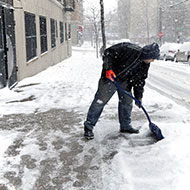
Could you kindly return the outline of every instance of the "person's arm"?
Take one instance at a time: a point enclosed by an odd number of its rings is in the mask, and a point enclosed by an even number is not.
[[[114,45],[116,46],[113,46],[109,48],[104,51],[103,60],[103,66],[106,71],[106,78],[111,79],[109,80],[113,81],[112,77],[116,78],[116,76],[113,70],[113,64],[116,60],[118,52],[118,49],[119,45]]]
[[[115,60],[115,54],[114,49],[110,48],[109,48],[105,50],[103,57],[103,66],[106,71],[111,70],[112,70],[113,64],[113,63]]]
[[[135,98],[141,101],[142,101],[143,93],[144,91],[145,81],[148,76],[148,72],[149,68],[150,65],[147,65],[145,70],[144,75],[143,73],[141,77],[139,77],[139,78],[133,87],[134,94]]]

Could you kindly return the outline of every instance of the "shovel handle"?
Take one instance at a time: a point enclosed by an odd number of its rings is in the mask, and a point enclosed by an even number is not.
[[[120,86],[117,82],[115,78],[114,78],[112,74],[112,78],[115,85],[119,90],[134,100],[144,112],[150,124],[151,123],[152,123],[150,118],[147,112],[139,100],[138,100],[126,91],[120,87]]]
[[[122,92],[134,100],[140,107],[144,112],[149,122],[149,127],[153,134],[156,136],[157,140],[161,140],[165,137],[162,134],[162,133],[159,127],[157,126],[153,123],[152,123],[150,118],[147,112],[143,106],[142,106],[141,102],[134,97],[126,91],[120,87],[120,86],[117,82],[115,78],[114,78],[112,74],[112,78],[116,87]]]

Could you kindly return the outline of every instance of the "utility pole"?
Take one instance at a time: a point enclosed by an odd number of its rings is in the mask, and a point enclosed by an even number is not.
[[[158,34],[160,47],[162,44],[162,35],[163,37],[162,28],[162,8],[160,4],[159,11],[159,33]]]
[[[104,13],[104,4],[103,0],[100,0],[100,4],[101,16],[101,26],[102,40],[103,45],[101,49],[101,55],[103,53],[106,48],[106,43],[105,28]]]
[[[148,10],[148,1],[146,0],[146,23],[147,27],[146,25],[147,29],[147,39],[148,45],[150,40],[149,27],[149,18],[147,17],[149,17],[148,13],[149,15]]]

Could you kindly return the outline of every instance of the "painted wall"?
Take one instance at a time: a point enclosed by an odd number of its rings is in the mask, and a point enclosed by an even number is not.
[[[65,34],[65,23],[70,24],[70,13],[64,12],[63,7],[58,1],[54,0],[14,0],[15,16],[16,49],[16,53],[18,69],[18,81],[23,79],[34,75],[49,67],[58,63],[72,55],[71,48],[71,39],[66,41]],[[26,61],[26,51],[25,28],[25,24],[24,13],[25,11],[36,15],[36,22],[37,44],[37,56],[31,60]],[[40,38],[40,29],[39,16],[43,16],[46,17],[47,25],[47,33],[48,51],[42,54],[41,55]],[[56,47],[51,48],[51,35],[50,22],[50,18],[56,19],[57,23],[57,32],[58,36],[56,36]],[[59,23],[60,21],[64,23],[64,43],[60,44],[60,32]]]

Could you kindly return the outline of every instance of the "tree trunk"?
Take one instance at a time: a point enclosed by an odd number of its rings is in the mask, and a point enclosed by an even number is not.
[[[101,55],[103,53],[106,48],[106,43],[105,28],[104,13],[104,4],[103,0],[100,0],[101,15],[101,26],[102,40],[103,45],[101,51]]]

